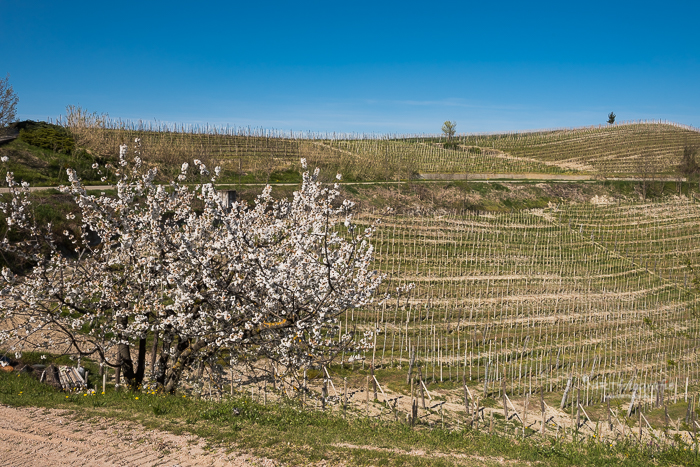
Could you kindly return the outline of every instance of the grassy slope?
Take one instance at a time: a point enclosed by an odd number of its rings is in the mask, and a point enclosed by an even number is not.
[[[99,176],[91,167],[95,159],[83,153],[75,156],[59,153],[33,146],[20,139],[16,139],[11,141],[0,144],[0,157],[8,157],[8,163],[1,163],[1,169],[14,172],[16,181],[25,181],[34,186],[56,186],[67,183],[66,168],[75,168],[86,184],[100,184]]]

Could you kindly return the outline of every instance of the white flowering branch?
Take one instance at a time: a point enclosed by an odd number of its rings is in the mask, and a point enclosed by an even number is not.
[[[154,185],[155,169],[144,170],[138,154],[132,162],[127,161],[128,147],[120,146],[115,197],[88,195],[75,171],[67,170],[71,185],[62,189],[72,194],[82,213],[82,241],[72,238],[78,257],[64,257],[54,247],[47,256],[34,255],[35,267],[24,277],[15,277],[8,269],[3,270],[0,316],[23,324],[0,334],[0,341],[44,335],[47,340],[58,334],[81,355],[96,355],[108,365],[119,367],[133,386],[144,381],[147,336],[162,336],[155,380],[168,391],[174,391],[186,370],[203,357],[223,351],[233,357],[269,358],[292,370],[330,361],[339,351],[370,347],[371,334],[357,341],[349,332],[339,336],[338,318],[346,309],[368,306],[384,276],[370,269],[373,250],[370,242],[374,226],[358,233],[352,222],[352,202],[338,200],[338,186],[324,187],[318,180],[318,171],[304,173],[302,185],[291,200],[274,200],[268,185],[251,206],[239,201],[227,209],[214,185],[220,169],[216,168],[213,175],[198,159],[193,164],[207,182],[192,188],[179,183],[187,177],[189,164],[182,164],[180,179],[167,185]],[[39,235],[29,215],[27,190],[18,188],[8,173],[13,202],[0,206],[7,216],[9,228],[27,231],[28,238]],[[91,231],[102,241],[89,247]],[[3,241],[3,250],[17,249],[11,242]]]

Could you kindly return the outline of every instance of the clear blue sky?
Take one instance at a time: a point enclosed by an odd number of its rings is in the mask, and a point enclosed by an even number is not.
[[[149,2],[62,2],[0,0],[0,76],[8,74],[20,101],[17,112],[22,120],[61,116],[69,104],[116,118],[261,127],[270,129],[381,133],[438,133],[444,119],[457,121],[457,132],[485,132],[602,124],[611,110],[621,119],[666,119],[700,127],[700,3],[688,1],[528,2],[361,2]]]

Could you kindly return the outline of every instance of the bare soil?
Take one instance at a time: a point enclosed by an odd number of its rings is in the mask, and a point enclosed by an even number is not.
[[[136,424],[102,418],[92,418],[86,421],[73,420],[67,411],[32,408],[16,408],[0,405],[0,466],[60,467],[65,466],[165,466],[173,467],[200,466],[279,466],[279,462],[238,452],[207,448],[205,440],[193,435],[177,435],[157,430],[147,430]]]

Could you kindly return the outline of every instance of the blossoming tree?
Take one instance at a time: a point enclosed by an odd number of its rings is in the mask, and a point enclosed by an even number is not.
[[[2,249],[24,257],[36,265],[22,277],[4,267],[0,300],[0,318],[16,324],[0,333],[0,341],[12,340],[17,352],[30,340],[63,341],[80,356],[93,356],[111,367],[118,367],[133,388],[144,381],[148,338],[162,339],[154,379],[165,391],[174,392],[185,371],[206,356],[264,357],[292,370],[330,361],[338,352],[368,345],[367,335],[358,341],[347,329],[340,333],[338,316],[348,309],[370,304],[383,276],[371,269],[373,228],[359,229],[352,223],[351,202],[338,200],[338,186],[323,187],[317,179],[318,171],[303,173],[303,183],[291,200],[274,200],[268,185],[252,206],[240,201],[227,208],[214,186],[219,169],[213,175],[197,159],[194,166],[206,181],[192,188],[184,184],[190,166],[183,164],[180,177],[168,185],[154,184],[155,169],[145,170],[138,155],[129,163],[125,144],[120,148],[115,197],[88,194],[74,171],[68,170],[71,185],[62,189],[72,194],[82,215],[82,239],[66,233],[75,246],[75,255],[62,255],[48,229],[36,226],[31,218],[27,184],[18,185],[8,173],[12,200],[0,206],[5,211],[9,230],[25,233],[21,243],[3,239]],[[43,241],[49,248],[37,247]]]

